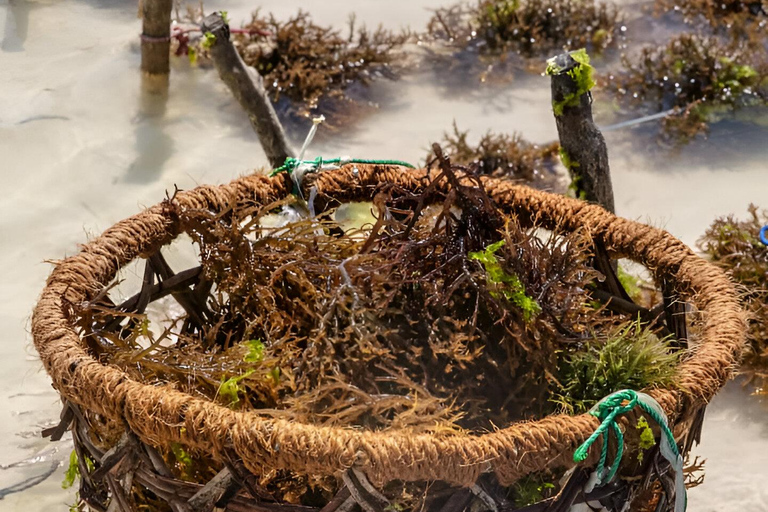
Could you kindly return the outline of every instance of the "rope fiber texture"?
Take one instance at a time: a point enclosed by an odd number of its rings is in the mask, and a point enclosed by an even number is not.
[[[238,411],[178,391],[171,385],[149,385],[133,380],[117,367],[99,362],[88,354],[75,331],[71,305],[92,299],[114,278],[119,269],[136,258],[149,256],[179,235],[178,207],[223,211],[235,205],[266,205],[290,195],[294,184],[286,172],[275,176],[249,175],[222,186],[204,186],[176,194],[173,198],[118,223],[81,248],[78,254],[56,263],[32,316],[34,344],[60,395],[98,414],[124,423],[144,441],[159,447],[175,442],[220,459],[224,450],[235,452],[252,472],[259,474],[272,469],[290,469],[298,473],[318,475],[338,474],[351,467],[362,470],[375,486],[391,481],[442,480],[455,485],[471,486],[482,472],[494,472],[502,485],[510,485],[527,474],[548,468],[573,466],[573,452],[599,428],[601,422],[592,415],[552,415],[539,420],[512,424],[482,435],[413,435],[396,431],[376,432],[301,424]],[[695,255],[689,248],[665,231],[612,215],[595,205],[487,177],[482,180],[493,201],[507,214],[546,229],[585,230],[602,241],[615,257],[627,257],[645,265],[657,279],[673,279],[678,293],[703,313],[702,339],[678,367],[679,389],[656,389],[649,392],[670,419],[679,436],[686,436],[694,410],[709,401],[729,378],[745,344],[745,319],[733,286],[723,272]],[[303,192],[316,188],[318,209],[341,202],[371,200],[377,185],[393,184],[409,192],[422,191],[429,184],[430,171],[379,164],[356,164],[309,175],[302,185]],[[444,179],[435,186],[449,189]]]

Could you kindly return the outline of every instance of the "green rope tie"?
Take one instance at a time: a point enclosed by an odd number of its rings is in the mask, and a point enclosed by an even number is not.
[[[292,157],[288,157],[283,165],[275,169],[270,172],[270,177],[274,176],[282,172],[286,172],[291,175],[295,169],[301,165],[306,164],[311,165],[315,170],[320,168],[324,165],[362,164],[397,165],[412,168],[416,168],[411,164],[400,160],[372,159],[347,159],[341,158],[325,159],[318,157],[313,160],[300,160]]]
[[[629,412],[637,406],[646,413],[660,426],[663,438],[660,445],[661,453],[670,463],[675,470],[676,476],[675,511],[680,512],[685,510],[687,502],[685,491],[683,473],[683,462],[673,434],[668,425],[666,416],[657,402],[649,395],[631,390],[621,390],[610,395],[601,400],[589,413],[596,417],[601,421],[600,425],[586,441],[575,450],[573,460],[578,463],[583,461],[587,458],[589,449],[599,437],[603,436],[601,454],[596,471],[597,485],[608,482],[614,478],[618,470],[624,450],[624,435],[617,421],[618,417]],[[603,477],[608,453],[608,434],[611,430],[615,434],[617,441],[617,452],[613,462],[605,477]]]

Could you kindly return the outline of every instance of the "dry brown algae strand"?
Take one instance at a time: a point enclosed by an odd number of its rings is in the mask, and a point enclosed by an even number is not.
[[[148,314],[140,294],[138,311],[129,313],[114,305],[106,292],[94,303],[77,306],[81,335],[92,356],[121,368],[134,379],[151,384],[166,384],[230,408],[305,423],[380,431],[392,429],[443,436],[459,436],[490,431],[520,420],[540,418],[562,408],[581,410],[613,390],[673,385],[668,378],[677,354],[634,316],[611,313],[591,295],[605,278],[593,268],[594,241],[585,232],[542,231],[498,210],[479,178],[479,164],[452,165],[435,144],[435,170],[419,194],[383,184],[375,191],[370,225],[343,231],[332,208],[314,218],[297,218],[294,197],[263,207],[243,205],[223,212],[179,208],[172,198],[166,202],[199,250],[201,267],[187,271],[194,289],[175,293],[183,308]],[[287,471],[274,471],[256,477],[264,500],[323,506],[342,485],[335,477],[314,478]],[[178,477],[206,482],[221,468],[211,460],[180,446],[167,446],[162,454]],[[417,510],[448,485],[391,482],[381,491],[401,509]],[[560,472],[542,474],[498,492],[519,504],[555,491]],[[122,433],[122,427],[89,415],[95,439],[110,447]],[[601,361],[601,374],[584,381],[579,361]],[[169,269],[160,252],[151,257],[152,268]],[[490,474],[482,476],[484,485],[500,486]],[[633,340],[644,340],[633,353]]]
[[[231,27],[233,43],[246,64],[254,68],[263,78],[265,87],[278,111],[287,116],[302,119],[323,112],[332,127],[343,125],[372,104],[366,96],[367,86],[377,79],[396,79],[400,74],[403,55],[403,45],[411,38],[407,32],[391,32],[380,27],[374,30],[356,25],[354,17],[349,18],[347,33],[315,23],[307,12],[300,11],[286,20],[278,19],[273,14],[266,15],[257,10],[251,15],[251,20],[240,28]],[[211,34],[203,34],[198,30],[204,13],[203,7],[188,7],[183,14],[177,12],[175,20],[178,24],[173,33],[173,52],[177,55],[188,55],[192,62],[204,65],[210,64],[207,49]]]
[[[713,262],[727,271],[742,288],[743,299],[750,314],[749,320],[748,347],[744,357],[742,372],[756,379],[759,384],[763,386],[768,378],[768,246],[764,245],[758,237],[762,227],[768,225],[768,211],[760,210],[754,205],[750,205],[748,220],[739,220],[733,215],[719,218],[709,227],[704,235],[698,242],[698,246]]]
[[[366,86],[376,79],[397,77],[401,46],[409,39],[408,33],[394,33],[381,28],[370,30],[364,27],[356,27],[354,18],[350,19],[347,35],[333,28],[319,25],[313,21],[308,13],[302,11],[287,20],[279,20],[272,15],[265,16],[256,10],[250,22],[242,27],[247,32],[234,35],[234,42],[245,62],[256,70],[264,79],[266,87],[275,103],[284,98],[293,104],[298,115],[309,117],[320,110],[327,116],[345,102],[350,102],[349,88],[355,85]]]
[[[672,111],[663,122],[665,137],[684,142],[707,130],[709,123],[717,121],[719,117],[741,107],[768,104],[768,53],[765,48],[756,48],[746,43],[728,44],[715,37],[687,34],[683,34],[674,38],[664,47],[645,47],[639,55],[622,57],[623,68],[606,86],[615,92],[628,105],[644,106],[655,112]]]
[[[454,122],[451,133],[445,133],[441,146],[453,163],[463,165],[474,164],[479,174],[519,181],[538,189],[561,193],[565,192],[566,184],[563,170],[558,164],[559,142],[554,142],[540,145],[529,142],[518,133],[506,134],[489,131],[482,135],[476,144],[469,143],[469,131],[461,131]],[[434,153],[427,156],[428,161],[434,160]]]

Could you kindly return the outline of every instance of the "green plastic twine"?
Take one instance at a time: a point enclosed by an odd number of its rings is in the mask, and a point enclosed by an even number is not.
[[[330,159],[325,159],[318,157],[313,160],[299,160],[295,158],[288,157],[283,165],[271,171],[269,176],[274,176],[282,172],[286,172],[290,175],[300,165],[304,164],[311,165],[315,170],[325,165],[365,164],[396,165],[412,168],[416,168],[412,164],[398,160],[355,159],[336,158]]]
[[[390,160],[337,158],[325,159],[319,156],[313,160],[301,160],[291,157],[287,157],[283,165],[271,171],[269,176],[272,177],[282,172],[285,172],[292,176],[300,166],[305,165],[310,168],[305,172],[315,172],[320,169],[325,165],[368,164],[389,165],[394,165],[403,166],[409,168],[416,168],[412,164],[398,160]],[[294,187],[293,194],[300,195],[300,180],[294,180]]]
[[[298,158],[288,157],[282,165],[271,172],[268,176],[272,177],[282,172],[286,172],[291,178],[294,185],[292,193],[303,200],[301,189],[301,183],[305,174],[321,170],[324,165],[367,164],[396,165],[414,168],[414,166],[406,162],[394,160],[351,159],[347,157],[341,158],[325,159],[318,157],[313,160],[303,160],[304,155],[312,141],[318,129],[319,125],[325,121],[325,117],[321,115],[312,119],[313,124],[308,133],[298,155]]]
[[[624,449],[624,436],[617,422],[617,418],[638,406],[652,418],[661,427],[663,440],[661,447],[661,454],[669,461],[676,473],[675,512],[681,512],[686,509],[687,501],[685,490],[683,472],[683,462],[673,434],[668,425],[666,416],[657,402],[649,395],[631,390],[620,390],[606,397],[597,404],[589,413],[601,420],[601,424],[596,430],[574,453],[573,459],[576,463],[581,462],[587,459],[589,448],[602,434],[603,440],[600,459],[596,471],[598,484],[612,480],[619,468]],[[617,451],[616,456],[607,474],[603,478],[608,451],[608,431],[613,431],[617,440]]]

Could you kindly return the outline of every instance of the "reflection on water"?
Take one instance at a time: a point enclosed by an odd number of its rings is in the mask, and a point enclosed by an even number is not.
[[[141,77],[141,89],[139,95],[139,112],[134,120],[136,141],[135,146],[136,159],[128,166],[124,179],[130,183],[140,183],[159,179],[165,165],[174,151],[174,140],[164,131],[168,121],[165,116],[167,108],[169,87],[169,76],[150,76],[146,75]]]
[[[32,8],[32,4],[26,0],[7,0],[8,4],[2,41],[0,43],[0,49],[4,52],[19,52],[24,51],[24,44],[27,38],[30,11]]]
[[[73,500],[74,491],[60,489],[63,468],[30,490],[8,494],[70,456],[67,441],[52,445],[34,434],[57,421],[60,404],[29,344],[28,317],[50,267],[42,261],[75,253],[78,243],[101,232],[116,221],[165,198],[165,191],[204,183],[222,183],[267,162],[246,117],[213,71],[192,69],[183,61],[176,61],[167,93],[152,94],[139,86],[136,4],[122,1],[0,0],[0,61],[4,67],[0,79],[0,184],[0,284],[0,436],[5,442],[0,458],[0,495],[6,510],[60,510]],[[691,245],[715,216],[742,211],[749,202],[765,202],[768,180],[763,163],[768,160],[765,111],[743,111],[729,121],[714,125],[710,139],[671,153],[648,144],[647,127],[607,133],[618,213],[661,225]],[[499,132],[519,131],[531,142],[544,143],[557,138],[551,112],[548,79],[532,74],[504,86],[483,86],[466,76],[463,89],[448,88],[435,73],[426,70],[393,83],[379,82],[372,93],[383,106],[350,128],[316,140],[308,155],[403,159],[415,163],[422,161],[431,142],[438,141],[454,121],[476,139],[489,128]],[[705,484],[691,492],[691,510],[768,510],[765,486],[760,484],[768,475],[768,409],[734,383],[713,401],[706,419],[702,445],[695,451],[707,459]],[[374,26],[423,28],[430,15],[428,8],[448,4],[447,0],[331,0],[309,3],[304,0],[264,0],[258,5],[282,18],[308,8],[318,23],[343,27],[348,13],[356,10],[359,21]],[[636,32],[647,41],[668,33],[666,27],[648,30],[636,3],[631,4],[628,37]],[[206,2],[208,9],[226,9],[234,21],[245,20],[254,3],[241,0]],[[597,111],[597,123],[613,123],[608,109]],[[748,114],[747,122],[734,121]]]

